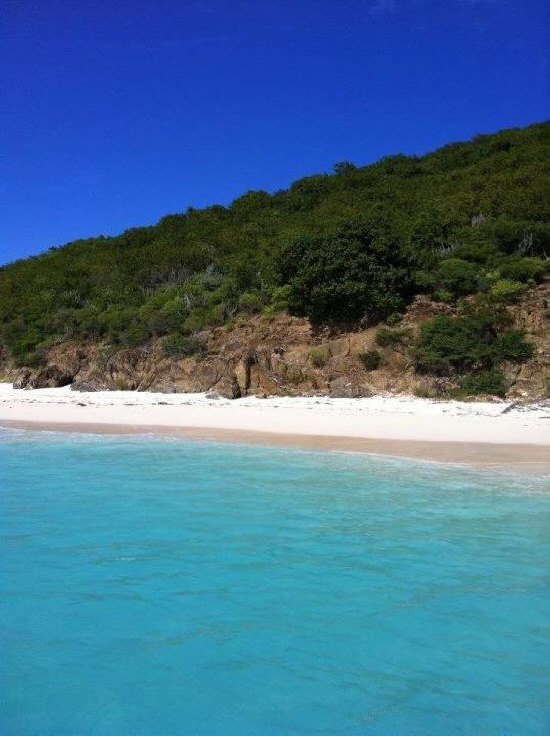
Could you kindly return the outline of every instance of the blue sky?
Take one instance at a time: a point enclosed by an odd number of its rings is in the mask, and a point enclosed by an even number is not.
[[[187,0],[3,0],[0,9],[0,209],[0,262],[6,262],[79,237],[117,233],[130,226],[153,223],[165,214],[214,203],[226,204],[248,189],[278,190],[301,176],[328,170],[341,159],[363,164],[392,153],[421,153],[448,142],[507,127],[521,126],[548,118],[550,5],[542,0]]]

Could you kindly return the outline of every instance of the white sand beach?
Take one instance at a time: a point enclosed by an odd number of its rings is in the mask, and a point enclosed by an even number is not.
[[[5,383],[0,385],[0,426],[25,428],[82,431],[183,435],[191,437],[291,445],[323,449],[375,452],[453,462],[509,466],[529,465],[550,473],[550,401],[528,406],[501,402],[444,402],[405,396],[379,396],[361,399],[332,399],[324,397],[274,397],[263,399],[252,397],[235,400],[213,398],[203,394],[171,394],[120,391],[104,392],[73,392],[70,387],[46,389],[22,390]]]

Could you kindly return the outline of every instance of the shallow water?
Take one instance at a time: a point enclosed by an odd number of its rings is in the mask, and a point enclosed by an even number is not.
[[[550,481],[497,475],[436,465],[361,456],[142,438],[103,437],[0,431],[1,735],[102,735],[173,734],[216,736],[284,734],[485,734],[548,734],[550,730]]]

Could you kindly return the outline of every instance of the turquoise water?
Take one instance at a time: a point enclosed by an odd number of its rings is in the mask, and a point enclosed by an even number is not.
[[[550,730],[550,485],[548,480],[498,476],[434,465],[361,456],[141,438],[110,438],[0,431],[0,581],[1,591],[0,734],[105,735],[174,734],[216,736],[284,734],[420,734],[548,734]]]

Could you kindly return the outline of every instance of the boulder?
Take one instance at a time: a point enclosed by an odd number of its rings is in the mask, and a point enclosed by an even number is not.
[[[31,378],[31,373],[29,370],[25,370],[18,375],[13,382],[13,389],[23,389],[27,387]]]
[[[330,385],[329,396],[332,398],[363,398],[372,396],[372,392],[367,387],[350,381],[349,377],[341,376],[331,381]]]
[[[236,399],[241,398],[242,393],[239,384],[235,375],[222,378],[209,392],[210,397],[216,397],[232,399]]]
[[[49,365],[43,369],[35,376],[27,381],[27,387],[32,388],[49,388],[62,387],[70,384],[74,381],[74,376],[63,369],[56,365]]]

